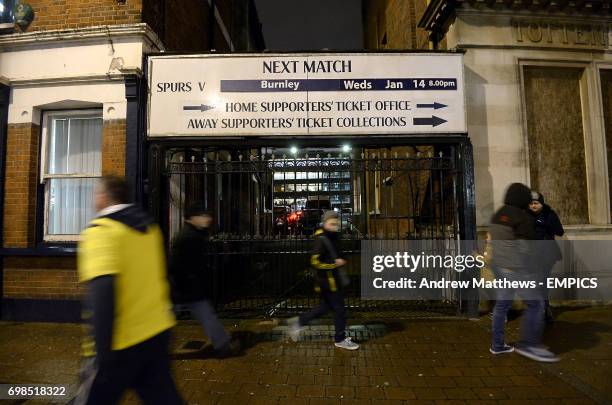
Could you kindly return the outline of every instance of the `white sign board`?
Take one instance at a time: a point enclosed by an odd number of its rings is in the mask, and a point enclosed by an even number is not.
[[[466,132],[462,54],[417,54],[399,53],[377,54],[362,53],[358,54],[321,53],[317,54],[273,54],[153,56],[149,60],[148,136],[153,137],[184,136],[315,135],[407,134],[458,133]]]

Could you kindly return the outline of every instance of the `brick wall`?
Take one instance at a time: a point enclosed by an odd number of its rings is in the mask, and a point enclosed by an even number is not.
[[[406,1],[402,0],[367,0],[364,7],[364,31],[366,47],[370,49],[427,49],[429,45],[426,31],[416,27],[427,5],[427,0]]]
[[[128,0],[119,5],[116,0],[28,0],[35,13],[35,18],[27,31],[51,30],[77,28],[90,26],[138,23],[142,22],[142,0]]]
[[[29,32],[38,31],[81,28],[91,26],[129,24],[145,22],[156,32],[168,50],[179,51],[204,51],[209,49],[209,26],[210,14],[208,2],[201,0],[182,0],[178,1],[162,0],[126,0],[123,4],[113,0],[28,0],[35,13],[34,20],[27,30]],[[234,3],[229,0],[225,0],[217,4],[220,13],[228,29],[231,29],[232,13]],[[218,27],[216,27],[212,46],[219,52],[230,51]]]
[[[147,23],[163,42],[164,41],[165,35],[165,16],[166,0],[142,0],[142,22]]]
[[[180,7],[174,2],[167,0],[143,0],[143,21],[153,28],[164,44],[167,50],[176,51],[206,51],[211,47],[210,34],[210,9],[207,1],[197,0],[181,0]],[[229,30],[231,26],[233,3],[229,0],[215,2],[219,12]],[[217,24],[216,23],[212,47],[219,52],[225,52],[230,50]]]
[[[429,32],[420,28],[416,28],[416,47],[420,49],[427,49],[429,46]],[[427,7],[427,0],[415,0],[414,5],[415,3],[415,11],[416,21],[417,25]]]
[[[381,42],[385,31],[384,11],[385,0],[366,0],[363,7],[364,41],[366,49],[380,49],[385,47]]]
[[[397,49],[416,48],[415,31],[416,25],[415,20],[414,5],[414,1],[394,0],[388,0],[385,10],[386,18],[386,28],[388,39],[387,49]]]
[[[9,124],[7,134],[7,148],[5,194],[3,234],[5,247],[13,247],[20,248],[32,246],[35,242],[36,191],[37,183],[39,126],[32,124]]]
[[[36,195],[38,172],[40,130],[38,126],[33,124],[9,124],[8,129],[4,216],[5,220],[3,231],[4,247],[17,248],[33,247],[36,242],[35,238],[36,224]],[[103,131],[102,174],[125,175],[125,137],[126,124],[125,120],[104,120]]]
[[[79,285],[76,269],[76,259],[72,257],[59,257],[55,258],[45,257],[41,258],[35,257],[10,257],[5,259],[3,280],[4,288],[3,294],[5,298],[22,299],[80,299],[83,294],[83,288]]]
[[[125,175],[125,157],[126,135],[126,120],[106,120],[103,124],[102,166],[102,175],[108,175],[113,174],[123,176]]]
[[[35,246],[36,192],[38,171],[40,128],[35,124],[11,124],[8,128],[5,200],[5,221],[3,229],[4,247],[19,248],[31,247]],[[77,299],[81,297],[82,291],[78,284],[75,257],[7,257],[4,262],[3,289],[2,294],[4,298],[23,299]],[[125,143],[126,120],[106,120],[103,125],[102,174],[125,175]]]
[[[165,30],[164,43],[169,50],[184,51],[188,51],[209,50],[209,37],[210,15],[208,3],[197,0],[182,0],[182,7],[173,7],[167,4],[165,11]]]

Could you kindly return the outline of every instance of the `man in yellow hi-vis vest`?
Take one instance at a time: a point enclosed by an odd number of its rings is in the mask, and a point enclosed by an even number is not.
[[[80,282],[84,284],[86,289],[83,316],[89,330],[83,345],[84,359],[81,375],[81,383],[74,404],[102,404],[106,405],[118,403],[124,391],[131,388],[137,392],[144,404],[159,404],[170,405],[182,403],[171,374],[168,348],[169,342],[169,330],[175,323],[169,295],[162,235],[157,225],[140,209],[128,203],[128,186],[124,179],[110,176],[102,178],[95,186],[94,196],[97,215],[82,233],[78,248],[78,270]]]

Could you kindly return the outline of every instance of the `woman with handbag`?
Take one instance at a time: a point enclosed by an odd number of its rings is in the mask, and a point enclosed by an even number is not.
[[[321,300],[320,304],[309,311],[299,316],[288,320],[290,337],[293,341],[297,341],[304,326],[313,320],[322,316],[330,310],[334,311],[335,333],[335,346],[342,349],[353,350],[359,349],[359,345],[351,341],[351,337],[346,337],[345,329],[346,325],[346,311],[342,289],[349,284],[349,280],[342,267],[347,263],[338,253],[339,230],[340,226],[338,214],[334,211],[326,211],[322,219],[323,227],[315,232],[315,241],[309,264],[312,266],[315,280],[315,291],[319,292]]]

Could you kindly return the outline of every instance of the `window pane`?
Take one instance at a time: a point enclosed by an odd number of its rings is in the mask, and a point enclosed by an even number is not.
[[[93,119],[89,118],[84,119],[80,118],[74,118],[70,120],[70,136],[69,159],[68,170],[73,173],[89,173],[98,174],[101,170],[102,123],[102,119],[98,118]]]
[[[86,225],[94,216],[93,197],[93,193],[95,178],[83,178],[79,179],[52,179],[49,181],[48,204],[48,235],[75,235],[80,233]]]
[[[99,174],[101,169],[102,123],[102,118],[76,117],[74,118],[52,118],[50,123],[49,132],[48,159],[48,174]]]
[[[274,179],[276,180],[295,179],[295,172],[274,172]]]
[[[52,174],[63,173],[67,173],[68,137],[68,120],[64,119],[52,119],[49,129],[48,161],[48,173]]]

